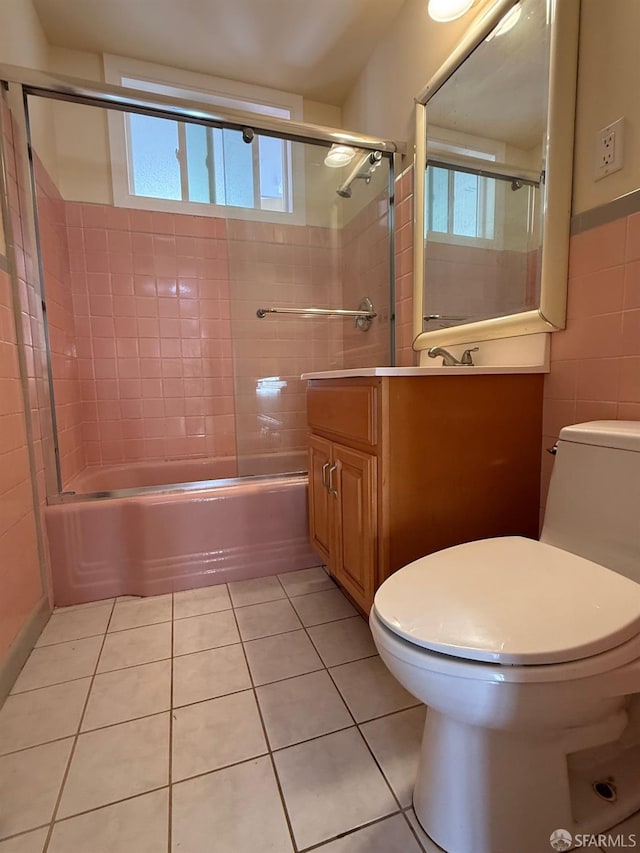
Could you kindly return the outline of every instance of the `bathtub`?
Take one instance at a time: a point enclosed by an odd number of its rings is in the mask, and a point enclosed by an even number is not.
[[[45,513],[51,563],[54,602],[59,607],[123,595],[154,595],[311,567],[320,564],[309,543],[307,512],[307,474],[238,479],[195,489],[175,487],[127,492],[103,499],[80,499],[66,498],[64,502],[48,506]],[[123,486],[114,473],[104,471],[102,483],[113,482]]]
[[[231,478],[238,476],[236,456],[223,458],[202,458],[190,460],[170,460],[158,462],[146,462],[104,466],[89,466],[73,478],[65,487],[65,492],[81,494],[128,489],[163,486],[168,484],[185,483]]]
[[[65,493],[83,494],[128,489],[163,486],[168,484],[189,483],[246,476],[265,476],[287,472],[299,472],[307,469],[307,451],[290,451],[286,453],[268,454],[258,454],[239,458],[233,457],[201,458],[186,460],[169,460],[158,462],[145,462],[106,466],[88,466],[65,485]]]

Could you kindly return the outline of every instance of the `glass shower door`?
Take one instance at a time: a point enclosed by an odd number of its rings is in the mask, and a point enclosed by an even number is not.
[[[337,191],[354,170],[353,165],[338,170],[325,165],[328,146],[290,142],[294,161],[305,168],[291,179],[299,184],[290,217],[268,222],[244,216],[242,211],[227,220],[230,302],[238,475],[276,474],[307,469],[306,383],[299,377],[304,373],[391,364],[389,159],[364,164],[344,195]],[[357,310],[365,296],[371,300],[376,315],[366,332],[352,317],[326,316],[303,312],[305,308]],[[300,313],[270,313],[258,317],[260,309],[293,309]],[[367,160],[367,151],[356,152],[354,162]]]

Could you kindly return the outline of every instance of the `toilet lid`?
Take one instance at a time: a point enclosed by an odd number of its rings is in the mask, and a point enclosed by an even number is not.
[[[382,622],[393,632],[413,643],[434,651],[467,659],[514,665],[546,664],[575,661],[607,651],[640,634],[640,585],[617,573],[591,561],[547,544],[519,537],[506,537],[478,541],[456,546],[419,559],[391,575],[376,592],[374,607]]]

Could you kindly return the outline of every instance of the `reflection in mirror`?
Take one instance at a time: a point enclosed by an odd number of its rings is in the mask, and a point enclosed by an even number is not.
[[[425,318],[425,330],[512,314],[537,307],[539,298],[540,178],[544,171],[544,144],[547,108],[549,39],[545,3],[535,0],[521,0],[427,104],[427,166],[425,174]]]
[[[427,163],[415,199],[422,208],[416,242],[419,251],[416,260],[416,335],[492,320],[489,338],[538,330],[562,323],[562,307],[556,316],[543,316],[543,250],[549,234],[549,140],[554,84],[561,91],[566,128],[555,128],[556,168],[562,159],[565,175],[556,181],[555,199],[563,195],[566,208],[570,197],[570,170],[573,101],[568,100],[575,85],[575,33],[569,28],[562,67],[552,59],[557,0],[523,0],[497,3],[489,26],[486,18],[478,24],[479,34],[470,35],[467,55],[455,57],[430,83],[418,108],[418,163]],[[517,328],[519,322],[494,327],[496,319],[526,317],[529,328]],[[553,238],[557,273],[561,278],[562,238]],[[568,213],[557,232],[564,230],[568,241]],[[416,341],[416,348],[428,347],[435,340]]]

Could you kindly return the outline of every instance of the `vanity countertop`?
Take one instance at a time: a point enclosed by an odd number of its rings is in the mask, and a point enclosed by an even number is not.
[[[499,374],[525,374],[546,373],[550,371],[547,365],[508,365],[504,366],[490,365],[473,365],[475,366],[395,367],[371,367],[303,373],[300,379],[307,380],[364,377],[388,377],[398,376],[402,377],[438,375],[476,375]]]

